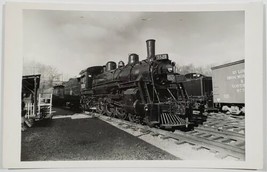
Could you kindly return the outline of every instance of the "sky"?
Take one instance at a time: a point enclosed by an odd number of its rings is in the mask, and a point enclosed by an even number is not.
[[[32,10],[25,10],[23,17],[23,52],[24,64],[28,64],[34,62],[52,66],[65,76],[65,81],[69,77],[77,76],[81,70],[94,65],[103,65],[108,61],[113,61],[117,62],[121,60],[127,62],[129,53],[137,53],[141,61],[147,57],[145,40],[150,39],[156,39],[156,54],[168,53],[170,59],[180,65],[185,65],[192,64],[196,66],[217,65],[242,59],[244,59],[245,47],[244,12],[238,11],[228,12],[118,12],[64,11]]]

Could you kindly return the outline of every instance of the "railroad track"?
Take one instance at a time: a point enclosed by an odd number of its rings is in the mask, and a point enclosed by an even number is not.
[[[134,130],[138,130],[143,133],[137,137],[140,137],[146,135],[158,136],[160,135],[162,139],[174,139],[176,144],[179,145],[187,143],[192,146],[193,149],[197,151],[203,149],[209,150],[210,152],[215,153],[217,158],[223,159],[229,156],[239,160],[245,160],[245,139],[244,135],[236,132],[227,131],[219,130],[205,126],[201,126],[197,127],[192,131],[186,132],[175,130],[177,131],[173,132],[155,128],[150,128],[150,127],[115,118],[113,118],[93,113],[94,116],[99,118],[105,121],[110,123],[117,124],[116,126],[120,128],[125,128]]]
[[[203,127],[213,129],[217,131],[221,131],[226,133],[239,135],[243,137],[244,137],[245,133],[245,117],[243,116],[235,116],[229,115],[222,113],[209,113],[207,116],[207,121],[203,123]]]

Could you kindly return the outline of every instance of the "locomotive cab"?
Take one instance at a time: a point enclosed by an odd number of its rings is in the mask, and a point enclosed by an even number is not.
[[[92,88],[93,81],[95,76],[100,74],[103,73],[103,67],[101,66],[93,66],[95,67],[90,67],[85,70],[83,70],[80,72],[80,76],[81,75],[79,79],[81,87],[81,91],[91,90]]]
[[[93,66],[81,71],[80,74],[79,83],[81,88],[80,90],[81,94],[80,99],[80,103],[82,110],[87,110],[91,108],[94,103],[93,101],[95,101],[91,98],[93,94],[92,86],[93,88],[93,82],[96,76],[104,72],[103,66]]]

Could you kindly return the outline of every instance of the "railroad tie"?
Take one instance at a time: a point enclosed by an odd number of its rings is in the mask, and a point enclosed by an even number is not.
[[[195,136],[199,137],[203,137],[201,136],[207,134],[202,132],[201,133],[195,134]]]
[[[191,134],[198,133],[197,131],[193,130],[188,132],[187,133],[187,134]]]
[[[222,159],[226,158],[228,155],[229,154],[221,153],[221,152],[217,154],[216,153],[215,157]]]
[[[134,126],[131,126],[130,128],[135,131],[139,130]]]
[[[241,149],[245,149],[245,144],[242,146],[240,146]]]
[[[234,146],[239,147],[245,146],[245,141],[239,141],[235,142]]]
[[[209,150],[209,148],[201,146],[196,146],[198,145],[192,147],[193,150],[197,150],[197,151],[202,149],[206,149]]]
[[[218,151],[214,149],[211,149],[208,151],[215,154],[219,152]]]
[[[229,143],[233,140],[232,139],[226,138],[221,140],[220,141],[220,142],[225,143]]]
[[[126,129],[130,128],[130,126],[126,124],[127,125],[122,125],[122,127]]]
[[[233,126],[224,126],[223,129],[226,130],[234,128]]]
[[[187,143],[188,143],[188,142],[181,140],[179,140],[175,142],[175,144],[180,145]]]
[[[150,131],[146,129],[141,128],[139,131],[145,134],[147,134],[151,132],[152,131]]]
[[[170,138],[172,137],[166,136],[162,136],[161,139],[165,140]]]
[[[215,136],[212,138],[207,138],[210,140],[217,141],[221,139],[223,139],[223,137],[221,136]]]
[[[120,126],[124,125],[122,124],[125,124],[120,122],[116,125]]]
[[[203,135],[200,137],[207,138],[212,137],[212,134],[207,133]]]
[[[149,133],[154,137],[159,136],[159,134],[154,132]]]
[[[243,131],[241,130],[245,130],[245,128],[241,127],[243,128],[237,128],[233,129],[233,131],[238,132]]]

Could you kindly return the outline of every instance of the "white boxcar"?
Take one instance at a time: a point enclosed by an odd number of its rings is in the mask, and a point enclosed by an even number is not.
[[[216,106],[220,105],[219,106],[221,107],[225,105],[229,106],[227,107],[236,106],[242,108],[244,107],[245,99],[245,60],[241,60],[234,62],[225,64],[218,66],[212,67],[212,73],[213,95],[213,100]]]

